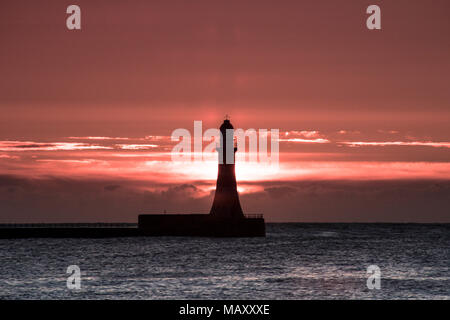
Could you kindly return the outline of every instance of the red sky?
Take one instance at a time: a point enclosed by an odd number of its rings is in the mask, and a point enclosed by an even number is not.
[[[193,129],[193,120],[202,120],[205,128],[219,127],[226,113],[237,128],[280,128],[280,170],[275,173],[258,164],[237,163],[237,174],[243,208],[247,212],[263,212],[268,221],[381,221],[450,222],[450,36],[449,4],[448,0],[378,1],[244,1],[41,1],[3,0],[0,7],[0,222],[77,221],[134,221],[140,212],[209,212],[217,165],[212,161],[200,165],[172,163],[169,153],[173,145],[169,138],[175,128]],[[369,4],[379,4],[382,14],[382,31],[368,31],[365,25],[366,9]],[[68,31],[65,24],[66,7],[78,3],[82,12],[82,31]]]

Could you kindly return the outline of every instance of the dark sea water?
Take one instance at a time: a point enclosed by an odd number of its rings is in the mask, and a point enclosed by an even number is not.
[[[450,225],[390,224],[267,224],[267,238],[237,238],[231,239],[158,237],[138,238],[86,239],[34,239],[0,240],[0,299],[450,299]],[[81,290],[69,290],[66,285],[68,265],[78,265],[81,270]],[[378,265],[381,271],[381,288],[372,290],[366,287],[368,265]]]

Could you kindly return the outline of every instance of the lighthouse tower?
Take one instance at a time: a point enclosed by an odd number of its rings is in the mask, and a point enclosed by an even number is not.
[[[229,120],[225,119],[223,123],[220,127],[220,131],[222,135],[221,143],[217,150],[219,154],[218,174],[214,199],[211,209],[209,214],[187,214],[183,213],[177,214],[143,214],[139,215],[138,226],[139,231],[137,234],[141,236],[186,236],[231,237],[265,237],[265,224],[263,216],[260,214],[244,215],[239,200],[235,172],[235,165],[234,160],[237,149],[234,143],[234,129]]]
[[[234,129],[229,119],[225,119],[223,123],[220,127],[220,131],[222,135],[220,145],[217,149],[219,155],[218,174],[215,195],[210,214],[215,217],[222,218],[245,218],[239,201],[235,172],[235,153],[238,147],[234,146],[233,135],[233,131]],[[232,151],[233,153],[232,157],[227,156],[227,151]],[[229,147],[226,143],[232,144]],[[232,141],[227,142],[227,138]],[[231,157],[233,160],[229,161]]]

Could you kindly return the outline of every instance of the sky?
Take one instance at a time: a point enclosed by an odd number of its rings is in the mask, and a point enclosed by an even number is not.
[[[217,171],[216,154],[210,154],[201,162],[173,162],[170,152],[177,142],[171,141],[171,132],[180,127],[193,132],[194,121],[202,121],[204,130],[219,127],[227,113],[236,129],[279,129],[280,159],[278,171],[257,162],[237,161],[236,168],[240,200],[245,213],[263,213],[267,222],[450,222],[450,25],[448,0],[405,0],[385,1],[344,0],[294,1],[172,1],[118,1],[3,0],[0,4],[0,222],[135,222],[139,213],[208,213],[212,202]],[[80,5],[82,30],[66,29],[66,7],[72,4]],[[381,30],[368,30],[366,8],[373,3],[381,7]]]

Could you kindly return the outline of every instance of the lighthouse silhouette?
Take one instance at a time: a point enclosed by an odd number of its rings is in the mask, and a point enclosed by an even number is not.
[[[235,171],[235,155],[237,148],[234,143],[234,129],[229,119],[227,117],[220,127],[221,137],[221,142],[217,148],[218,154],[218,172],[215,195],[211,209],[209,214],[188,214],[184,213],[172,214],[141,214],[138,218],[138,234],[142,236],[195,236],[218,237],[265,237],[265,222],[262,214],[256,214],[244,215],[241,207],[237,190],[237,185]]]
[[[214,199],[210,212],[212,216],[223,218],[243,218],[244,216],[239,200],[235,171],[235,153],[238,149],[234,144],[234,129],[229,119],[226,118],[220,128],[221,135],[220,146],[217,148],[219,161],[218,168],[218,174]],[[232,152],[232,155],[226,153]]]

